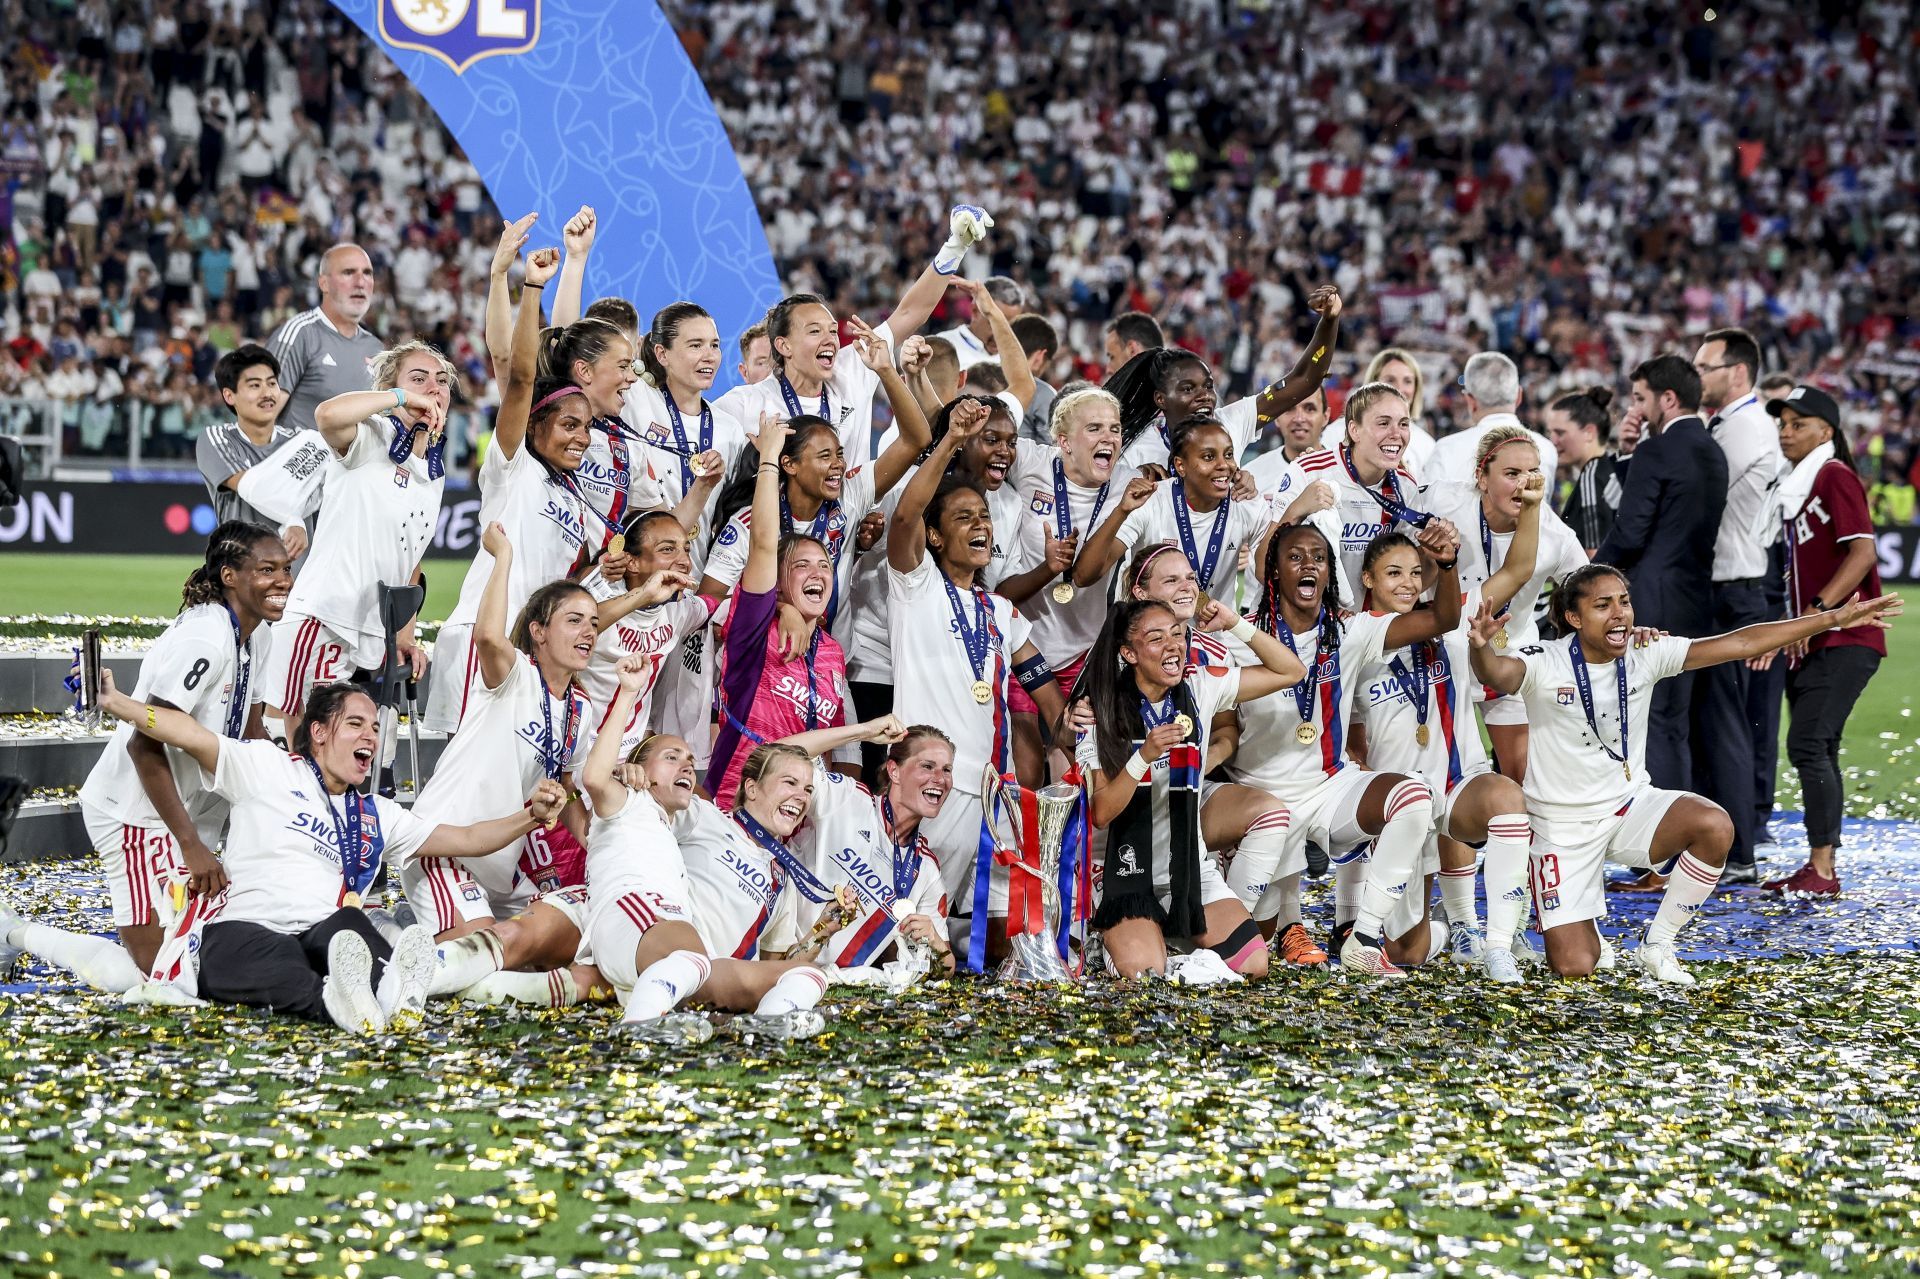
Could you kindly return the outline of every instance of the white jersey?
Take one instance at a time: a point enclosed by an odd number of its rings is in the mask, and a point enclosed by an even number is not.
[[[270,626],[258,624],[240,649],[232,615],[224,604],[203,604],[183,610],[146,654],[132,696],[137,701],[163,701],[188,714],[211,733],[237,738],[243,735],[254,704],[262,701],[269,656]],[[128,748],[137,730],[123,722],[116,727],[78,793],[83,809],[125,825],[157,829],[164,826],[141,784]],[[227,816],[227,803],[211,789],[212,781],[185,751],[163,746],[180,800],[206,845],[215,846]]]
[[[1365,550],[1374,537],[1397,528],[1411,535],[1414,527],[1400,522],[1383,508],[1374,494],[1385,494],[1390,485],[1384,480],[1379,489],[1371,489],[1357,481],[1348,469],[1343,453],[1324,450],[1304,455],[1296,464],[1306,481],[1324,480],[1335,493],[1335,506],[1312,520],[1324,532],[1337,528],[1337,537],[1331,535],[1342,575],[1341,600],[1344,607],[1355,608],[1360,606],[1361,572]],[[1403,469],[1390,476],[1392,492],[1402,504],[1416,510],[1424,509],[1413,476]]]
[[[1499,426],[1524,426],[1518,416],[1510,413],[1491,413],[1472,426],[1445,436],[1436,443],[1430,465],[1421,475],[1428,484],[1452,482],[1472,486],[1476,478],[1474,463],[1480,441],[1489,432]],[[1548,437],[1528,427],[1528,434],[1538,450],[1542,473],[1551,480],[1557,469],[1557,452]]]
[[[1234,598],[1234,582],[1240,570],[1240,549],[1253,546],[1263,537],[1273,520],[1270,503],[1262,496],[1246,502],[1228,501],[1205,513],[1186,508],[1192,549],[1183,541],[1175,503],[1183,501],[1178,481],[1161,482],[1148,502],[1124,518],[1116,537],[1128,556],[1138,546],[1167,540],[1182,546],[1198,576],[1200,589],[1212,597],[1231,602]],[[1218,552],[1209,570],[1202,566],[1223,513],[1226,521]]]
[[[570,687],[565,698],[553,696],[531,658],[519,657],[497,688],[487,689],[483,675],[474,679],[464,718],[412,809],[421,819],[465,825],[511,815],[521,810],[534,787],[547,773],[549,756],[557,762],[561,773],[573,772],[584,755],[590,713],[584,693]],[[519,864],[524,840],[518,840],[489,855],[459,859],[461,865],[495,902],[510,899],[522,877]]]
[[[609,816],[596,813],[590,822],[586,847],[585,873],[590,902],[590,918],[617,907],[618,898],[629,892],[660,893],[684,909],[689,905],[684,861],[665,812],[647,791],[628,790],[620,807]]]
[[[1487,770],[1489,763],[1472,710],[1476,682],[1471,671],[1468,621],[1478,610],[1481,596],[1477,587],[1466,592],[1461,623],[1432,644],[1410,645],[1383,654],[1356,672],[1368,733],[1368,767],[1376,772],[1402,773],[1424,779],[1437,796],[1448,793],[1465,778]],[[1418,730],[1424,719],[1428,741],[1421,746]],[[1427,681],[1423,690],[1419,685],[1423,670]]]
[[[326,793],[312,764],[263,740],[245,742],[221,741],[213,789],[232,805],[230,835],[223,859],[231,883],[212,918],[217,922],[251,922],[281,933],[299,933],[319,923],[346,904],[340,837],[348,832],[348,797]],[[417,852],[438,825],[381,796],[363,797],[360,836],[363,849],[373,846],[373,869],[384,859],[396,865]]]
[[[839,610],[850,597],[850,584],[856,559],[855,546],[859,524],[876,506],[872,466],[849,466],[844,475],[838,509],[830,511],[824,506],[812,521],[793,517],[791,532],[813,535],[816,528],[834,560]],[[750,504],[733,514],[715,540],[703,573],[731,592],[736,588],[748,558],[752,516]]]
[[[951,343],[958,356],[960,369],[965,370],[980,364],[999,362],[999,356],[987,350],[984,343],[965,325],[960,325],[933,336]]]
[[[696,797],[688,809],[674,816],[671,826],[684,860],[691,897],[691,920],[711,956],[754,959],[763,940],[771,947],[794,941],[793,902],[799,891],[790,889],[771,855],[758,845],[733,818],[704,798]]]
[[[977,796],[987,763],[1003,770],[1008,742],[1007,696],[1012,679],[1012,657],[1030,639],[1031,623],[1004,597],[987,593],[989,648],[978,674],[969,657],[945,578],[928,552],[914,569],[905,573],[889,567],[890,604],[896,714],[903,723],[939,725],[955,742],[954,776],[956,790]],[[967,629],[976,627],[976,597],[962,590],[959,595]],[[990,685],[987,704],[976,701],[970,689],[978,678]]]
[[[1435,437],[1422,425],[1414,423],[1410,425],[1408,441],[1403,452],[1402,468],[1422,484],[1433,480],[1433,458],[1437,445]],[[1347,440],[1345,418],[1335,418],[1323,431],[1319,441],[1319,449],[1334,451]]]
[[[1196,728],[1202,762],[1208,757],[1211,724],[1217,713],[1233,709],[1238,701],[1241,673],[1239,668],[1225,669],[1202,667],[1188,671],[1185,684],[1193,696],[1197,707]],[[1153,834],[1156,848],[1163,850],[1172,848],[1172,833],[1169,814],[1170,756],[1164,753],[1150,768]],[[1079,735],[1076,747],[1076,759],[1082,767],[1089,770],[1101,768],[1096,732],[1089,731]]]
[[[939,866],[921,832],[899,847],[893,843],[882,803],[856,780],[833,772],[817,759],[814,763],[814,788],[809,816],[791,843],[795,851],[826,886],[853,885],[860,904],[860,914],[829,940],[821,960],[849,968],[873,963],[897,936],[895,912],[926,915],[944,922],[947,908]],[[808,930],[824,907],[807,903],[797,923]]]
[[[481,507],[477,523],[482,530],[495,521],[502,524],[512,545],[512,559],[508,582],[507,615],[511,620],[539,586],[569,575],[588,536],[597,539],[605,531],[576,488],[552,477],[525,441],[508,459],[497,446],[489,450],[480,470]],[[444,625],[469,625],[476,621],[480,601],[495,560],[484,548],[478,550],[463,582],[459,600]]]
[[[1308,680],[1240,707],[1241,739],[1228,771],[1232,779],[1290,802],[1307,797],[1348,764],[1346,757],[1346,738],[1357,696],[1362,687],[1361,673],[1380,660],[1391,615],[1363,612],[1344,617],[1338,652],[1321,654],[1318,628],[1292,635],[1294,650],[1309,669]],[[1303,743],[1297,734],[1304,720],[1299,705],[1310,683],[1312,739]]]
[[[726,403],[702,401],[709,423],[699,414],[681,413],[678,433],[662,390],[640,380],[630,387],[624,400],[624,421],[640,439],[638,447],[653,476],[660,504],[671,507],[684,497],[694,478],[686,464],[692,456],[711,448],[724,458],[723,482],[713,488],[690,547],[696,577],[700,574],[712,535],[712,516],[720,489],[748,442],[748,432]]]
[[[397,465],[390,456],[391,443],[402,428],[397,419],[382,415],[361,422],[324,489],[320,519],[309,554],[288,598],[287,614],[317,619],[354,647],[347,656],[352,666],[366,670],[378,667],[384,656],[385,633],[379,610],[378,585],[403,586],[410,583],[433,539],[445,485],[444,476],[433,479],[427,459],[411,455]]]
[[[1478,488],[1462,484],[1436,484],[1425,490],[1421,505],[1455,524],[1462,538],[1456,571],[1463,588],[1479,589],[1505,563],[1514,534],[1494,532],[1485,522]],[[1536,608],[1547,583],[1555,583],[1590,561],[1575,535],[1550,508],[1542,510],[1539,548],[1533,574],[1510,601],[1507,628],[1512,644],[1532,643],[1538,636]]]
[[[1115,466],[1110,481],[1104,488],[1084,488],[1067,479],[1058,448],[1036,445],[1043,462],[1023,478],[1018,489],[1016,549],[1019,563],[1028,569],[1044,561],[1048,535],[1059,537],[1056,504],[1060,486],[1064,484],[1072,531],[1079,534],[1083,546],[1104,519],[1112,514],[1136,470],[1123,464]],[[1076,589],[1073,599],[1062,605],[1052,597],[1057,579],[1048,583],[1024,605],[1032,623],[1034,644],[1056,669],[1082,657],[1091,648],[1108,613],[1108,592],[1104,583]],[[997,544],[1004,538],[996,523],[995,538]]]
[[[657,607],[636,610],[599,630],[589,667],[579,675],[579,683],[587,695],[594,735],[608,727],[605,721],[618,690],[617,662],[636,653],[649,659],[645,682],[627,724],[614,726],[621,735],[621,758],[643,740],[653,719],[653,703],[665,669],[678,660],[680,646],[687,635],[704,630],[714,613],[711,597],[684,594]],[[595,569],[582,582],[602,604],[625,593],[605,581]]]
[[[1214,415],[1226,430],[1232,443],[1232,455],[1237,461],[1258,435],[1260,426],[1256,396],[1246,397],[1216,409]],[[1171,472],[1169,457],[1169,434],[1164,417],[1145,428],[1122,453],[1120,462],[1136,469],[1156,464]]]
[[[621,420],[594,418],[590,424],[588,445],[571,479],[590,511],[586,515],[585,536],[595,550],[603,548],[631,513],[668,505],[659,482],[650,469],[646,450],[635,442]]]
[[[756,383],[739,385],[726,393],[715,405],[731,413],[748,433],[756,434],[763,412],[784,420],[802,414],[821,416],[834,425],[840,437],[846,463],[850,467],[872,460],[873,401],[881,385],[878,377],[862,360],[857,346],[843,346],[835,359],[833,372],[821,394],[800,397],[778,371]],[[874,330],[891,353],[895,340],[889,327],[883,323]],[[794,405],[787,402],[788,393],[794,394]],[[827,412],[821,412],[823,397]]]
[[[1653,785],[1645,763],[1648,718],[1656,683],[1683,671],[1693,640],[1668,635],[1642,648],[1630,647],[1620,663],[1586,664],[1595,722],[1590,724],[1574,677],[1571,639],[1524,646],[1509,653],[1526,664],[1527,672],[1519,692],[1526,704],[1530,729],[1528,765],[1523,788],[1529,812],[1548,819],[1589,820],[1615,816],[1635,794]],[[1617,758],[1621,744],[1619,670],[1625,666],[1628,771]]]

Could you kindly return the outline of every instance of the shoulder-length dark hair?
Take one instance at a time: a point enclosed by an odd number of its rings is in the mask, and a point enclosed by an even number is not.
[[[1129,643],[1133,630],[1144,615],[1156,610],[1172,614],[1169,606],[1154,600],[1128,600],[1111,610],[1089,654],[1075,693],[1089,698],[1095,715],[1097,749],[1101,770],[1110,777],[1123,768],[1137,741],[1144,736],[1144,721],[1140,708],[1140,695],[1132,667],[1123,660],[1120,650]]]

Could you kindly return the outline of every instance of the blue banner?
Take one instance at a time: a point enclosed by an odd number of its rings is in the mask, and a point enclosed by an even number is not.
[[[598,226],[583,298],[621,295],[634,303],[644,324],[658,308],[679,299],[696,300],[714,314],[726,351],[714,394],[736,381],[734,343],[778,297],[778,279],[760,219],[724,127],[675,30],[652,0],[334,0],[420,90],[466,153],[506,218],[539,211],[530,246],[559,246],[562,226],[582,203],[595,208]]]

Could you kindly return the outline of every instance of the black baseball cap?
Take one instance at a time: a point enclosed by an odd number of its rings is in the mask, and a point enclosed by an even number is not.
[[[1795,386],[1786,396],[1767,402],[1766,411],[1777,418],[1789,407],[1802,416],[1814,417],[1824,421],[1836,430],[1840,429],[1840,413],[1836,401],[1826,392],[1815,386],[1802,384]]]

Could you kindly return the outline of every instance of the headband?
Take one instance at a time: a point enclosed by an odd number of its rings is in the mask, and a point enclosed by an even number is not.
[[[1146,556],[1134,570],[1129,586],[1130,590],[1137,589],[1154,561],[1163,554],[1176,550],[1176,545],[1170,542],[1159,545]]]
[[[558,400],[571,395],[580,395],[584,397],[586,393],[582,388],[576,385],[568,385],[555,390],[532,406],[529,411],[530,417]]]

